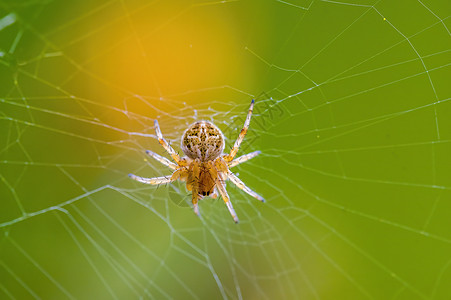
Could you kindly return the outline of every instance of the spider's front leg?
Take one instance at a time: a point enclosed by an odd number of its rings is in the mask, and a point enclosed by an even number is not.
[[[210,194],[210,198],[215,199],[218,197],[218,191],[216,187],[215,187],[212,194]]]
[[[190,167],[189,171],[186,185],[188,190],[192,190],[192,202],[194,211],[197,216],[201,216],[200,215],[198,204],[199,196],[198,197],[199,189],[199,177],[200,171],[198,158],[194,161],[193,161]]]
[[[235,224],[239,222],[239,220],[236,213],[230,200],[230,198],[226,190],[225,179],[225,178],[224,174],[220,173],[216,182],[216,185],[231,215],[234,220]]]
[[[226,190],[226,186],[225,182],[227,178],[228,169],[227,164],[222,158],[219,158],[215,160],[214,169],[217,173],[215,182],[217,190],[218,190],[224,201],[227,207],[235,222],[235,224],[239,222],[238,218],[235,212],[229,196]]]
[[[228,175],[228,177],[232,183],[233,183],[239,188],[258,200],[262,202],[265,202],[264,198],[253,191],[248,187],[245,185],[243,181],[242,181],[234,174],[229,170]]]

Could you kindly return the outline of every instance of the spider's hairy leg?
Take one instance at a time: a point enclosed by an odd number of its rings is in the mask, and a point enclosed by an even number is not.
[[[166,176],[149,178],[146,178],[132,174],[128,174],[129,177],[134,180],[138,181],[142,183],[156,185],[166,184],[177,180],[178,179],[183,180],[184,177],[186,177],[187,169],[185,168],[179,168],[170,175]]]
[[[172,179],[172,176],[164,176],[160,177],[146,178],[142,177],[132,174],[128,174],[129,177],[134,180],[138,181],[142,183],[156,185],[166,184],[171,182],[175,180]]]
[[[199,187],[199,175],[200,171],[198,158],[191,164],[190,168],[186,185],[187,185],[187,189],[192,191],[192,201],[194,212],[197,216],[200,216],[198,204],[199,196],[198,197]]]
[[[177,168],[177,165],[170,161],[166,158],[155,153],[149,150],[146,150],[146,154],[147,154],[156,160],[174,170],[178,169]]]
[[[262,202],[265,202],[264,198],[259,195],[246,186],[237,176],[230,171],[229,170],[228,177],[236,186],[244,191],[253,197]]]
[[[243,141],[249,127],[250,121],[252,115],[254,104],[254,99],[252,99],[251,103],[245,122],[243,127],[229,155],[225,156],[227,161],[232,161],[235,156],[237,153],[242,142]]]
[[[191,201],[193,202],[193,206],[194,212],[198,217],[200,217],[199,208],[199,202],[198,204],[199,199],[198,195],[193,192],[193,196],[191,197],[193,197]]]
[[[210,196],[212,199],[216,199],[218,196],[218,192],[216,187],[215,187],[213,192],[214,193],[210,194]]]
[[[231,168],[235,166],[253,158],[261,153],[261,151],[255,151],[241,156],[235,159],[228,163],[229,168]]]
[[[216,185],[229,211],[233,218],[235,223],[238,223],[239,221],[231,202],[225,187],[225,180],[223,179],[221,179],[225,177],[224,175],[220,176],[219,176],[216,182]]]
[[[154,123],[156,134],[158,138],[159,143],[163,146],[165,150],[169,153],[176,163],[179,163],[180,159],[179,155],[175,152],[175,151],[164,138],[163,136],[157,120],[155,120]]]
[[[171,176],[171,181],[176,181],[174,180],[181,179],[179,180],[184,181],[184,177],[186,177],[188,172],[188,170],[184,167],[182,167],[173,172]]]
[[[219,175],[218,171],[224,174],[227,174],[229,170],[227,166],[227,163],[224,158],[220,157],[214,161],[214,169],[215,169],[217,173],[217,178]]]

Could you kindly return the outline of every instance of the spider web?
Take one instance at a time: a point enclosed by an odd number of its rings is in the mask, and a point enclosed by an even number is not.
[[[0,233],[0,298],[116,298],[347,299],[449,299],[451,292],[451,177],[450,4],[446,1],[249,1],[1,1],[0,12]],[[189,195],[179,183],[157,187],[140,184],[127,178],[128,172],[147,177],[169,175],[171,170],[145,156],[146,148],[168,157],[155,139],[153,121],[158,118],[163,134],[179,152],[179,138],[188,125],[199,118],[213,121],[224,132],[229,150],[241,129],[251,98],[257,99],[251,126],[238,155],[261,149],[262,154],[234,169],[243,181],[268,201],[264,205],[228,183],[228,190],[241,223],[235,226],[222,200],[206,198],[200,202],[201,219],[195,216],[189,204]]]

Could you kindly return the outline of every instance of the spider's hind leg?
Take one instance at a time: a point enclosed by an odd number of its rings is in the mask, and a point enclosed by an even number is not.
[[[155,153],[149,150],[146,150],[146,154],[163,164],[174,170],[178,169],[177,168],[177,165],[170,161],[166,158]]]
[[[247,116],[243,127],[237,139],[234,144],[233,148],[231,149],[230,154],[225,156],[226,161],[228,162],[232,161],[235,156],[236,155],[243,140],[248,130],[253,110],[254,104],[254,98],[251,102]]]
[[[169,144],[163,136],[157,120],[155,120],[154,123],[154,125],[157,137],[159,142],[164,148],[171,156],[177,164],[180,162],[180,157],[177,153]]]

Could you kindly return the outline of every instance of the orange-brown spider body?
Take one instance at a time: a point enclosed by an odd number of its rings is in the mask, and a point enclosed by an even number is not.
[[[182,150],[186,156],[192,159],[199,158],[201,162],[211,161],[220,156],[223,152],[225,146],[223,133],[213,123],[206,121],[198,121],[189,126],[182,136],[181,145]]]
[[[253,152],[234,159],[248,129],[253,109],[254,100],[252,100],[245,123],[234,145],[229,154],[224,154],[225,141],[222,133],[217,126],[210,122],[206,121],[198,121],[189,126],[182,136],[181,143],[181,148],[186,156],[182,158],[176,153],[163,137],[157,121],[155,120],[156,135],[160,143],[172,157],[176,163],[174,163],[163,157],[149,150],[146,153],[157,160],[174,170],[172,175],[168,176],[149,178],[145,178],[131,174],[128,175],[133,179],[143,183],[159,185],[175,181],[175,180],[186,181],[187,190],[192,192],[192,202],[195,214],[199,215],[198,200],[206,196],[216,198],[219,192],[235,222],[238,223],[238,218],[234,210],[226,189],[225,182],[228,179],[238,187],[250,195],[263,202],[265,200],[259,195],[247,187],[237,176],[230,171],[229,169],[258,155],[260,151]]]

